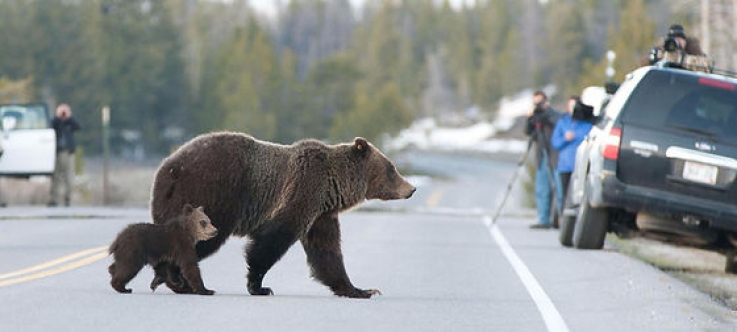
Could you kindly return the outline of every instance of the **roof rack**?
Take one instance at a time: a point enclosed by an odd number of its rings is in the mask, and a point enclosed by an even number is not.
[[[679,68],[691,71],[710,73],[715,73],[714,63],[707,55],[695,55],[687,54],[681,51],[663,51],[658,53],[658,62],[655,64],[660,67],[666,67]]]
[[[714,70],[713,68],[711,73],[719,75],[726,76],[732,78],[737,79],[737,72],[721,69],[717,69],[715,68]]]
[[[723,69],[715,68],[714,61],[706,55],[695,55],[687,54],[681,51],[667,51],[659,50],[653,55],[657,57],[657,61],[653,65],[663,68],[677,68],[697,72],[701,72],[719,75],[737,79],[737,72],[727,70]]]

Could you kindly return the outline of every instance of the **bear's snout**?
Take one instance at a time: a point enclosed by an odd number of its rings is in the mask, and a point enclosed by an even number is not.
[[[413,186],[409,192],[404,198],[404,199],[408,199],[411,198],[416,191],[417,188]]]

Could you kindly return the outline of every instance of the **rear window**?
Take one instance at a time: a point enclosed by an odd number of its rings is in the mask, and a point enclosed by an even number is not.
[[[43,129],[50,127],[48,115],[46,108],[41,105],[0,105],[0,118],[10,117],[15,118],[15,129]]]
[[[653,71],[647,74],[633,93],[623,111],[622,120],[625,124],[632,123],[650,127],[660,128],[664,127],[716,137],[737,137],[737,87],[732,83],[724,81],[670,72]]]

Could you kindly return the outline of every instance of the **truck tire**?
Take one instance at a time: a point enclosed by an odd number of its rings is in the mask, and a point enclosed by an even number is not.
[[[590,190],[588,186],[584,186],[584,192],[576,219],[573,234],[573,244],[575,248],[582,249],[602,249],[609,224],[609,211],[605,208],[594,208],[589,203]]]

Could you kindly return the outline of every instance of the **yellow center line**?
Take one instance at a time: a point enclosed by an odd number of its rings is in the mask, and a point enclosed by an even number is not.
[[[109,246],[102,246],[93,248],[75,253],[65,256],[34,266],[20,270],[5,274],[0,275],[0,280],[9,278],[28,273],[37,271],[69,261],[90,254],[107,249]]]
[[[49,276],[67,271],[84,265],[89,264],[108,256],[107,250],[108,246],[100,246],[75,253],[56,259],[31,267],[5,274],[0,275],[0,287],[37,279]],[[50,268],[75,259],[86,256],[92,254],[92,255],[55,268],[28,275],[29,273]],[[12,278],[23,274],[24,276]]]
[[[437,189],[430,195],[425,204],[429,207],[436,207],[438,204],[443,194],[443,192],[441,189]]]
[[[108,256],[108,252],[104,252],[76,261],[66,265],[61,266],[57,268],[25,276],[7,280],[0,282],[0,287],[6,286],[18,283],[37,279],[57,274],[77,268],[94,262],[104,258]]]

